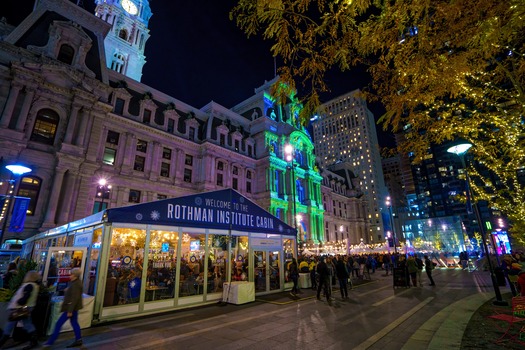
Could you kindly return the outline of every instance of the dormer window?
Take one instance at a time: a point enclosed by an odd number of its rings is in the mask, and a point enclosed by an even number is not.
[[[73,47],[67,44],[62,44],[60,47],[59,52],[57,58],[57,60],[67,64],[71,65],[73,62],[75,51]]]
[[[195,128],[191,127],[189,129],[189,140],[190,140],[194,141],[195,139]]]
[[[115,103],[114,113],[119,115],[123,115],[125,102],[124,100],[120,98],[116,98]]]
[[[143,123],[146,124],[150,124],[151,120],[151,114],[152,114],[151,110],[146,109],[144,110],[143,119]]]

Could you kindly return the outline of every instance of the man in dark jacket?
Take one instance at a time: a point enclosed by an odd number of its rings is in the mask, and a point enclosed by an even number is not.
[[[320,296],[321,291],[324,286],[324,290],[327,300],[328,304],[331,305],[330,292],[330,276],[328,267],[325,261],[325,257],[321,257],[319,262],[317,265],[317,272],[319,276],[319,283],[317,291],[317,299],[321,301]]]
[[[434,269],[434,265],[427,255],[424,255],[425,270],[428,278],[429,278],[430,284],[428,285],[432,286],[436,286],[435,285],[432,275],[432,270]]]
[[[348,298],[347,282],[348,280],[349,275],[346,264],[344,261],[342,256],[338,256],[337,258],[336,269],[336,275],[339,282],[339,284],[341,295],[343,300]]]

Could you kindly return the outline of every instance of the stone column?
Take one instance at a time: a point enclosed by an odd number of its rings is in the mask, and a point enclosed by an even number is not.
[[[13,111],[20,92],[22,88],[22,85],[12,83],[11,90],[3,112],[1,117],[0,124],[0,128],[6,128],[9,126],[12,116]]]
[[[43,226],[46,227],[52,227],[56,224],[55,220],[59,198],[61,197],[61,192],[65,173],[66,169],[57,168],[54,176],[53,185],[49,194],[49,199],[48,203],[47,210]]]
[[[79,176],[78,172],[69,171],[64,180],[65,188],[64,196],[63,205],[59,214],[59,224],[61,224],[69,222],[69,216],[71,208],[75,205],[73,200],[74,194],[79,182]]]
[[[35,93],[35,91],[31,89],[27,89],[27,91],[24,99],[22,108],[18,117],[18,119],[16,125],[16,130],[19,131],[23,132],[25,124],[27,120],[28,115]]]
[[[65,136],[64,142],[68,144],[71,144],[74,135],[76,123],[77,123],[78,113],[81,107],[77,105],[73,105],[71,111],[71,113],[69,119]]]
[[[91,118],[91,114],[89,113],[81,113],[81,118],[77,140],[76,139],[75,145],[82,147],[83,147],[86,134],[90,128],[88,128],[88,125]],[[69,124],[68,127],[69,129]]]

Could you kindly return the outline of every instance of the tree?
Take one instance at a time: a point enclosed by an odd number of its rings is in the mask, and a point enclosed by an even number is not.
[[[290,89],[303,88],[301,119],[306,123],[319,106],[319,93],[329,89],[323,79],[330,69],[347,70],[358,64],[367,64],[372,82],[362,90],[368,99],[380,101],[387,111],[380,120],[384,128],[404,134],[405,141],[397,148],[399,152],[414,151],[416,161],[423,159],[430,144],[439,144],[461,138],[473,143],[470,153],[481,168],[471,165],[469,169],[476,198],[489,201],[492,207],[501,210],[511,219],[513,236],[525,244],[525,133],[525,2],[521,0],[426,0],[419,1],[350,0],[240,0],[230,15],[248,36],[260,34],[266,39],[273,41],[272,54],[282,59],[284,64],[279,70],[280,78]]]

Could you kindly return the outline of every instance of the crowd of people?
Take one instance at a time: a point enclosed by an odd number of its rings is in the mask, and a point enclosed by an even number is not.
[[[432,271],[437,265],[426,255],[413,254],[408,256],[399,253],[392,254],[347,255],[301,256],[297,260],[293,259],[287,266],[288,280],[293,282],[293,287],[290,293],[295,298],[299,290],[297,285],[299,273],[309,273],[313,289],[317,291],[317,298],[321,300],[321,292],[330,304],[332,300],[332,286],[338,286],[343,300],[348,299],[348,287],[352,288],[352,279],[362,280],[371,279],[370,275],[381,269],[386,275],[391,275],[394,268],[400,268],[405,274],[407,286],[423,287],[422,273],[425,269],[430,287],[435,285],[432,275]]]

